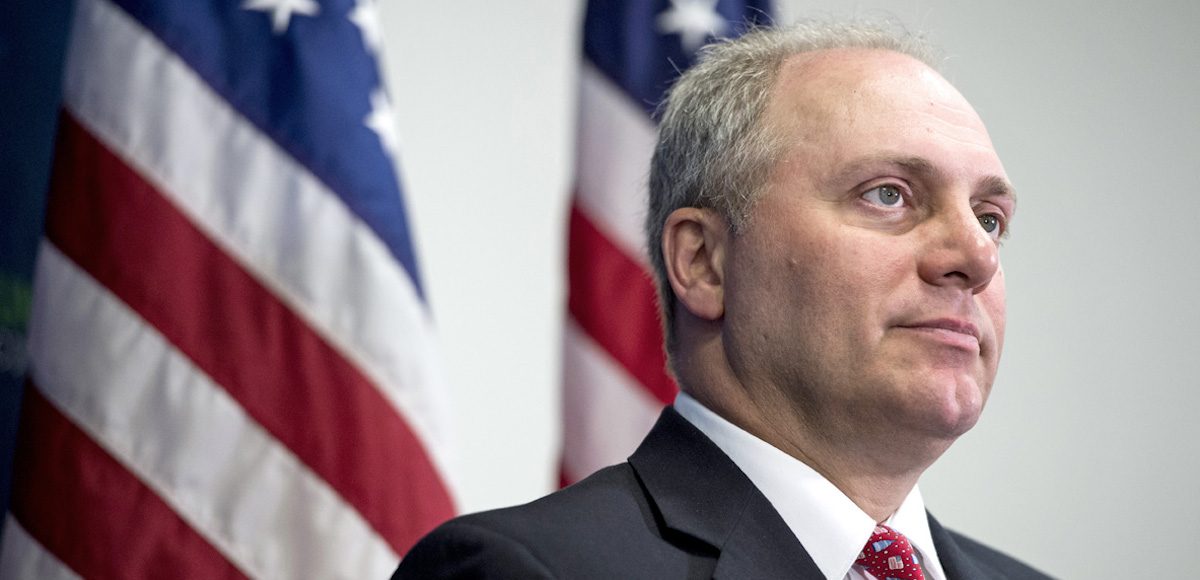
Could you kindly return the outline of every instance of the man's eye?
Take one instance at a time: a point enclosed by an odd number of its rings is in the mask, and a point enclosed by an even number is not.
[[[904,198],[899,188],[891,185],[883,185],[871,189],[862,194],[862,198],[874,204],[889,207],[902,207],[904,204]]]
[[[1002,233],[1002,222],[999,216],[990,213],[988,214],[980,215],[978,219],[981,226],[993,239],[998,239]]]

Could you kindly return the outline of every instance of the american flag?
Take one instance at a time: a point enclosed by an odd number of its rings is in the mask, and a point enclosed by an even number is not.
[[[0,563],[3,578],[227,578],[384,578],[416,539],[454,513],[447,463],[443,378],[416,265],[394,162],[396,139],[389,101],[377,67],[379,22],[368,0],[77,0],[65,75],[64,98],[45,232],[38,259],[29,338],[31,361]]]
[[[569,218],[568,263],[568,314],[564,336],[564,405],[562,483],[575,482],[604,466],[623,461],[647,433],[662,407],[673,400],[677,388],[667,371],[661,331],[642,227],[646,211],[647,177],[655,140],[655,110],[678,73],[692,64],[697,49],[715,36],[734,36],[753,23],[767,23],[771,17],[769,0],[594,0],[588,3],[585,19],[575,190]]]

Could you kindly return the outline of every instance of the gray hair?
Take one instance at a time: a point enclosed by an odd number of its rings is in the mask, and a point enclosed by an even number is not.
[[[739,38],[721,41],[701,49],[697,64],[685,72],[675,84],[663,104],[663,112],[649,178],[649,209],[645,226],[651,263],[657,285],[668,357],[672,359],[677,346],[674,325],[675,296],[667,279],[661,243],[665,219],[675,210],[684,207],[712,208],[725,217],[735,235],[742,231],[754,203],[784,148],[784,138],[760,122],[781,65],[791,55],[830,49],[851,48],[883,49],[909,55],[936,69],[934,50],[922,37],[908,33],[897,22],[838,22],[807,20],[787,27],[753,29]]]

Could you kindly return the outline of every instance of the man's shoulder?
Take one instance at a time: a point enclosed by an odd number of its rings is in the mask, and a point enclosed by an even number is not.
[[[544,538],[557,542],[585,541],[589,535],[604,533],[615,525],[627,530],[634,521],[653,522],[650,508],[635,474],[629,464],[624,463],[605,468],[577,483],[526,504],[471,514],[457,518],[449,523],[489,528],[516,538]]]
[[[631,570],[653,571],[672,557],[673,550],[662,540],[653,512],[631,467],[626,463],[604,469],[576,484],[527,504],[461,516],[440,526],[420,541],[405,557],[393,578],[503,578],[512,577],[549,578],[562,577],[568,569],[571,577],[610,577],[629,574]]]

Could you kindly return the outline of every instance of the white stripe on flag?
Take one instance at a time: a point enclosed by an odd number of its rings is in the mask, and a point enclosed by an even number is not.
[[[157,493],[167,504],[238,567],[255,577],[385,578],[400,559],[361,517],[357,511],[247,415],[234,400],[125,305],[51,245],[43,241],[35,277],[36,299],[31,312],[29,342],[33,380],[53,403],[95,441]],[[324,549],[336,540],[338,550]]]
[[[0,544],[0,578],[7,580],[77,580],[81,577],[65,565],[27,533],[10,511],[5,519],[2,544]]]
[[[453,496],[453,486],[443,371],[432,323],[408,275],[373,231],[354,215],[335,194],[218,96],[180,59],[138,23],[106,0],[79,0],[64,89],[66,104],[82,125],[161,192],[222,250],[235,259],[380,388],[425,446]]]
[[[656,127],[643,111],[591,64],[585,61],[581,75],[577,169],[577,202],[599,229],[627,254],[645,266],[647,262],[643,229],[643,222],[646,216],[648,175],[656,137]]]
[[[631,454],[653,425],[663,406],[631,377],[568,317],[564,335],[564,369],[568,374],[564,378],[564,440],[563,468],[570,481],[577,481],[603,467],[624,461]]]

